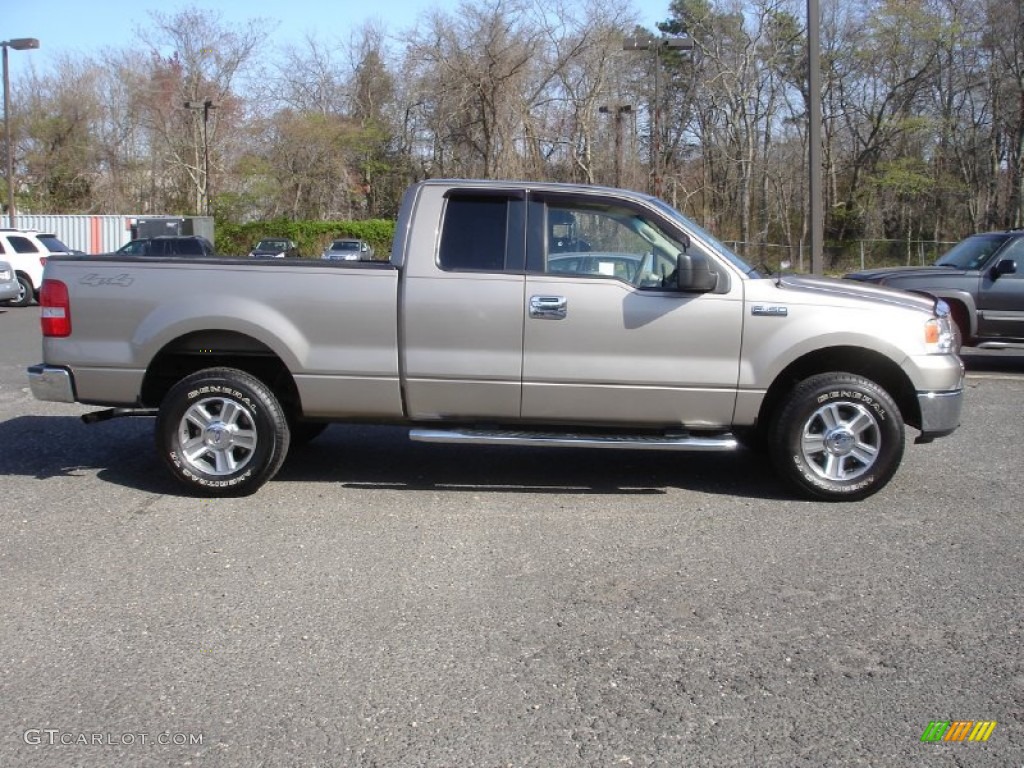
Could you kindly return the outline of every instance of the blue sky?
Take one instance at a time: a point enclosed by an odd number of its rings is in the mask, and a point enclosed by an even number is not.
[[[323,41],[348,38],[349,32],[368,20],[380,19],[389,31],[396,33],[409,27],[419,14],[439,7],[453,12],[460,5],[459,0],[389,0],[359,4],[346,0],[214,0],[179,3],[147,0],[101,0],[94,2],[79,0],[0,0],[0,40],[22,37],[35,37],[41,40],[41,49],[33,51],[10,51],[9,58],[12,81],[27,66],[30,56],[37,71],[46,71],[61,53],[94,55],[105,49],[130,47],[137,28],[150,20],[147,11],[155,10],[167,16],[189,6],[219,12],[225,25],[258,17],[279,22],[274,33],[274,40],[299,45],[308,33]],[[641,24],[649,28],[667,17],[669,0],[631,0]]]

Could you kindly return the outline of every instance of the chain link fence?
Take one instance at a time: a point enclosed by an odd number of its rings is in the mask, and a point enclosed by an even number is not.
[[[886,240],[877,239],[856,241],[844,244],[826,244],[824,248],[823,268],[827,274],[838,275],[865,269],[900,266],[924,266],[932,264],[959,241],[906,240]],[[762,264],[772,271],[777,270],[785,262],[789,262],[783,269],[798,272],[810,272],[811,266],[810,250],[808,245],[788,245],[765,243],[746,243],[738,241],[724,241],[726,245],[752,264]]]

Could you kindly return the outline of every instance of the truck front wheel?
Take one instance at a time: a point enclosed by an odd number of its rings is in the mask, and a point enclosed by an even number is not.
[[[886,485],[900,464],[904,446],[904,425],[900,411],[887,392],[870,380],[848,373],[826,373],[812,376],[796,386],[779,411],[770,434],[770,446],[774,461],[783,476],[806,495],[830,501],[859,500],[871,495]]]
[[[277,473],[288,451],[290,433],[283,409],[271,390],[260,380],[242,371],[229,368],[211,368],[188,376],[172,387],[162,402],[156,421],[156,439],[158,451],[174,477],[195,492],[208,496],[241,496],[253,493]]]

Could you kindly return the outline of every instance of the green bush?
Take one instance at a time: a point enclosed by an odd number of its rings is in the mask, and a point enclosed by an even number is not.
[[[306,258],[319,258],[322,252],[333,239],[349,237],[363,239],[373,247],[377,258],[386,260],[389,256],[395,228],[395,221],[380,219],[353,221],[296,221],[280,219],[236,224],[217,221],[215,234],[217,254],[245,256],[259,240],[266,238],[279,237],[291,239],[298,244],[300,255]]]

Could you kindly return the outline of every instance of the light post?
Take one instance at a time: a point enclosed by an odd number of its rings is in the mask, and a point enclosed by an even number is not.
[[[205,199],[205,212],[208,217],[211,211],[210,177],[209,168],[208,118],[210,110],[216,109],[218,105],[210,99],[202,101],[188,101],[184,102],[184,107],[191,110],[202,110],[203,114],[203,128],[202,133],[204,160],[204,172],[203,195]]]
[[[692,50],[694,41],[689,36],[672,37],[663,36],[659,38],[649,37],[626,37],[623,42],[623,50],[629,51],[638,50],[654,50],[654,92],[651,128],[651,160],[653,180],[652,190],[655,197],[661,197],[663,192],[661,175],[660,140],[660,89],[661,49]]]
[[[14,150],[11,133],[10,92],[8,65],[8,49],[23,50],[38,49],[41,43],[35,38],[15,38],[10,40],[0,42],[2,50],[3,99],[4,113],[6,160],[6,174],[7,178],[9,226],[15,229],[16,208],[14,196],[15,190],[13,171],[14,165],[13,160]]]
[[[808,167],[809,177],[808,190],[809,200],[811,263],[811,274],[823,274],[824,225],[824,208],[822,174],[822,108],[820,52],[820,16],[818,0],[807,0],[808,44],[808,82],[809,94]]]
[[[621,187],[622,147],[622,126],[623,116],[632,112],[632,105],[618,105],[614,107],[604,106],[599,107],[600,114],[614,114],[615,128],[614,182],[616,187]]]

